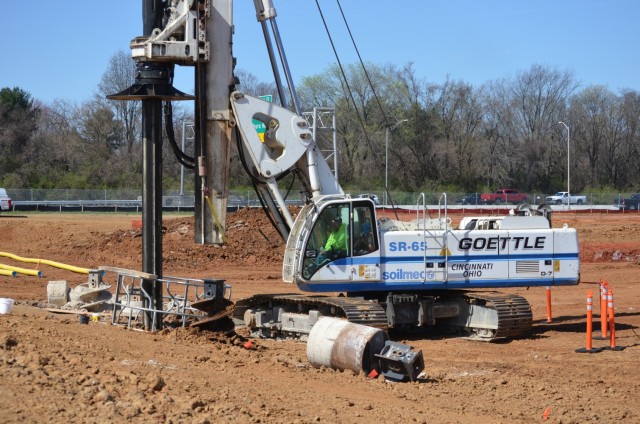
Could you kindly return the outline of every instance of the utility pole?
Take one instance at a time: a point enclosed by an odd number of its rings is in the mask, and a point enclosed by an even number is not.
[[[567,132],[567,209],[570,209],[570,131],[569,126],[564,123],[565,122],[560,121],[559,124],[561,124],[566,128]]]

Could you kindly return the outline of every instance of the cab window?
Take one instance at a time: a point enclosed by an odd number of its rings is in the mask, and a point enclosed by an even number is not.
[[[353,234],[353,249],[352,247],[353,256],[360,256],[365,255],[378,249],[378,243],[377,232],[375,231],[374,218],[375,215],[370,204],[358,204],[358,202],[354,202],[353,225],[352,224]]]
[[[318,269],[328,263],[351,255],[350,218],[350,210],[348,202],[343,204],[330,205],[321,212],[314,226],[306,248],[305,255],[304,268],[303,277],[308,278]]]

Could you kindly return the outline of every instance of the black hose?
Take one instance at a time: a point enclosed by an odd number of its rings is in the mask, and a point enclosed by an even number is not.
[[[164,102],[164,109],[165,131],[170,144],[175,155],[178,161],[184,166],[189,169],[195,169],[195,160],[193,157],[189,156],[183,152],[177,144],[173,127],[172,110],[172,105],[170,101]]]

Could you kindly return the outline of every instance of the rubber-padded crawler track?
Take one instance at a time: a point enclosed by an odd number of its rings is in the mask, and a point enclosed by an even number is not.
[[[268,307],[275,304],[286,305],[302,305],[308,310],[316,308],[323,308],[332,307],[338,309],[333,315],[337,317],[345,317],[349,322],[383,329],[387,330],[388,326],[385,309],[378,303],[355,298],[299,295],[291,294],[293,295],[259,295],[240,300],[236,303],[233,315],[236,318],[242,319],[245,311],[251,308]]]
[[[525,336],[530,332],[532,325],[532,313],[530,305],[524,297],[513,294],[505,294],[494,292],[467,292],[465,295],[469,302],[484,303],[484,306],[496,310],[498,317],[498,327],[494,335],[491,339],[506,338],[515,338]]]

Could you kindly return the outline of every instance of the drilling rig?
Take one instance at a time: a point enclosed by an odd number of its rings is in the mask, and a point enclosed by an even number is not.
[[[193,156],[180,152],[196,171],[195,243],[224,243],[227,190],[231,144],[237,144],[239,155],[270,220],[286,242],[282,271],[283,281],[294,284],[309,295],[258,295],[236,302],[234,315],[261,336],[307,334],[321,316],[340,317],[355,323],[382,328],[398,328],[436,326],[446,331],[458,331],[479,340],[518,337],[529,333],[532,323],[531,305],[521,296],[491,291],[502,288],[571,285],[579,284],[580,268],[576,230],[567,226],[552,228],[550,208],[520,205],[505,216],[467,216],[454,229],[448,216],[446,194],[440,195],[438,218],[428,216],[424,193],[416,202],[416,219],[410,222],[378,218],[376,206],[370,198],[353,197],[344,192],[317,145],[307,120],[303,117],[276,22],[277,13],[271,0],[255,0],[256,16],[262,29],[281,104],[273,104],[236,90],[238,82],[234,76],[232,0],[174,0],[163,2],[145,1],[143,11],[154,15],[145,26],[145,36],[132,40],[131,51],[139,69],[136,85],[112,99],[141,99],[157,114],[157,102],[190,99],[170,86],[174,66],[194,66],[196,142]],[[296,175],[306,202],[294,220],[277,181],[290,174]],[[158,184],[158,164],[150,153],[149,181]],[[143,216],[143,225],[157,230],[159,213]],[[155,190],[144,191],[151,199],[144,205],[157,212],[157,185]],[[147,272],[161,274],[161,260],[149,259]],[[149,251],[156,256],[161,242],[151,233]],[[336,243],[328,243],[327,236],[333,225]],[[159,135],[158,125],[150,125],[150,137]],[[257,120],[267,129],[259,135],[254,124]]]

